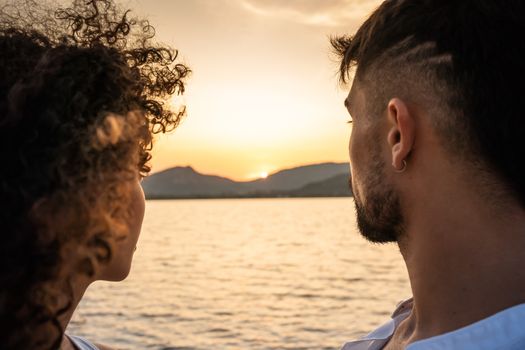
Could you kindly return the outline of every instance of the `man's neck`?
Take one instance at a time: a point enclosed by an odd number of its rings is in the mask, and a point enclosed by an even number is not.
[[[519,206],[497,212],[481,201],[473,202],[466,200],[438,201],[415,210],[409,220],[405,239],[400,242],[400,248],[406,263],[414,298],[414,306],[412,314],[404,323],[401,331],[406,335],[406,343],[445,333],[471,324],[512,306],[525,302],[525,271],[521,268],[525,262],[525,211]]]

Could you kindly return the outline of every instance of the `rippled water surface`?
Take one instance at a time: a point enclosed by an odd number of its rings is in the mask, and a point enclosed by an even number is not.
[[[383,246],[371,245],[362,238],[356,230],[352,198],[330,199],[266,199],[149,201],[141,236],[130,276],[122,283],[97,282],[88,289],[67,331],[122,349],[317,349],[338,349],[344,342],[366,333],[387,319],[398,301],[411,294],[401,257],[395,245]]]

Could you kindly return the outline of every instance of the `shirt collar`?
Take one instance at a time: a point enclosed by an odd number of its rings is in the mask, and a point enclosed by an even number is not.
[[[449,349],[476,350],[489,350],[497,349],[516,350],[525,349],[525,304],[521,304],[501,311],[489,317],[459,329],[433,337],[414,342],[407,347],[406,350]]]
[[[408,299],[397,304],[396,310],[392,314],[392,319],[380,327],[359,340],[346,343],[341,350],[378,350],[384,347],[393,334],[399,323],[409,315],[412,308],[413,299]]]

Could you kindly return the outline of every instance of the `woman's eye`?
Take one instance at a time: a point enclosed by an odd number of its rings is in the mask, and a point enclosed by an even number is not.
[[[351,120],[350,118],[347,122],[347,124],[352,124],[353,122],[352,118]]]

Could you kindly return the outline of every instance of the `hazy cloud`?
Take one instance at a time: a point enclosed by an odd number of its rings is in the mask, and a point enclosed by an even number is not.
[[[309,25],[319,26],[338,27],[348,25],[348,23],[363,19],[382,2],[379,0],[290,0],[285,1],[279,0],[239,0],[243,7],[247,10],[262,16],[266,16],[288,20]]]

